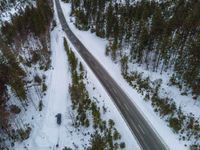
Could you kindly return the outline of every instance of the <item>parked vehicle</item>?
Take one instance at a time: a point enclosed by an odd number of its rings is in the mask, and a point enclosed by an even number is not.
[[[57,124],[60,125],[61,123],[62,117],[61,113],[59,113],[55,116],[57,119]]]

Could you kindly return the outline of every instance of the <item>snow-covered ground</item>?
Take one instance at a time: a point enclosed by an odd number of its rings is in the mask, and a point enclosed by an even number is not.
[[[64,32],[63,32],[57,16],[57,12],[55,10],[55,20],[57,21],[57,25],[51,33],[52,67],[53,69],[47,72],[48,85],[48,89],[46,95],[43,99],[44,106],[42,111],[38,112],[33,110],[30,111],[30,114],[27,114],[27,122],[31,122],[32,131],[28,139],[15,145],[14,150],[21,150],[25,149],[32,150],[42,150],[57,149],[62,150],[65,146],[74,149],[82,150],[85,145],[89,144],[90,135],[86,135],[84,133],[93,132],[93,127],[86,128],[82,127],[78,130],[72,126],[73,119],[74,113],[71,107],[71,102],[68,90],[69,86],[71,82],[71,75],[70,70],[68,64],[66,53],[64,49],[63,41],[63,37],[67,38]],[[72,44],[68,41],[70,46],[75,53],[78,58],[82,63],[87,73],[87,81],[86,87],[92,100],[96,101],[99,107],[105,106],[107,108],[107,112],[104,115],[102,112],[102,119],[106,120],[113,119],[115,123],[116,128],[122,136],[122,141],[126,142],[126,149],[129,150],[135,149],[139,149],[139,147],[131,132],[124,121],[119,112],[106,92],[91,70],[78,54]],[[55,116],[58,112],[62,114],[62,121],[61,125],[57,125]],[[56,147],[57,143],[60,146]]]
[[[105,56],[105,48],[108,41],[104,39],[98,37],[94,34],[90,33],[90,31],[81,31],[77,29],[71,21],[74,18],[70,18],[70,4],[68,4],[61,2],[61,5],[67,21],[70,27],[75,34],[86,47],[93,55],[104,67],[123,89],[132,100],[132,101],[138,108],[155,130],[162,138],[171,150],[172,149],[176,150],[179,149],[183,150],[188,148],[184,146],[185,142],[179,140],[178,135],[174,134],[165,121],[159,118],[154,111],[151,105],[143,100],[143,96],[141,95],[135,90],[130,86],[128,84],[123,78],[121,74],[120,65],[113,62],[110,58]],[[166,84],[170,77],[166,74],[162,75],[162,76],[158,73],[146,71],[140,67],[136,66],[132,66],[134,70],[141,71],[139,72],[144,72],[144,75],[149,76],[153,80],[161,78],[163,79],[163,85],[160,87],[164,89],[162,94],[166,93],[168,95],[174,98],[177,106],[182,106],[183,112],[188,113],[194,113],[195,116],[198,117],[200,116],[199,102],[195,102],[191,100],[191,96],[181,96],[179,90],[175,87],[170,87]]]

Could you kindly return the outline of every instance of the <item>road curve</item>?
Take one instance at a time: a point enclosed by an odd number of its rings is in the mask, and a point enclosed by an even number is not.
[[[92,70],[106,90],[120,111],[124,118],[127,124],[136,138],[142,150],[165,150],[167,149],[160,139],[136,107],[131,101],[130,99],[120,87],[113,79],[104,68],[93,56],[81,42],[74,34],[69,27],[65,19],[59,0],[55,0],[55,2],[57,9],[59,19],[63,29],[66,33],[68,37],[71,42],[88,65]]]

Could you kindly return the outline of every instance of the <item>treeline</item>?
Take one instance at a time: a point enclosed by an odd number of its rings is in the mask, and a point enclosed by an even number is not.
[[[17,141],[17,137],[19,140],[21,136],[19,135],[18,130],[16,130],[12,129],[11,121],[10,117],[11,117],[20,113],[22,111],[21,110],[18,106],[14,105],[8,105],[8,101],[10,100],[10,91],[12,91],[16,98],[19,99],[23,107],[25,103],[26,105],[27,95],[27,91],[25,77],[28,77],[27,76],[26,72],[22,69],[19,62],[16,57],[16,56],[11,49],[11,48],[6,45],[0,40],[1,45],[0,48],[0,100],[0,131],[1,135],[0,140],[0,149],[9,149],[10,143],[14,146],[13,141]]]
[[[200,94],[200,79],[199,75],[200,71],[200,26],[200,1],[193,0],[189,1],[185,0],[179,0],[175,1],[171,0],[167,1],[146,1],[144,0],[131,4],[130,0],[126,0],[124,4],[108,0],[97,0],[93,1],[89,0],[71,0],[72,6],[71,15],[75,17],[75,23],[76,27],[82,30],[91,30],[91,32],[95,32],[97,36],[108,39],[110,41],[106,49],[106,54],[111,56],[113,60],[120,60],[127,56],[129,57],[124,63],[122,67],[127,67],[126,63],[136,63],[154,71],[161,73],[170,69],[174,69],[174,73],[171,79],[171,84],[175,85],[185,93],[192,93],[195,100]]]
[[[12,6],[16,5],[16,0],[3,0],[5,1],[0,1],[0,12],[2,12]],[[18,1],[22,2],[24,0],[18,0]]]
[[[81,126],[88,128],[92,123],[93,128],[95,132],[91,134],[89,147],[86,148],[89,150],[102,150],[106,149],[113,150],[124,149],[126,146],[124,142],[120,142],[121,140],[121,136],[120,134],[115,127],[115,123],[111,118],[107,121],[102,119],[101,114],[100,107],[97,106],[96,102],[91,100],[85,84],[83,80],[87,78],[86,77],[85,71],[81,63],[78,63],[78,61],[74,53],[69,47],[65,38],[64,39],[64,45],[68,58],[71,74],[72,82],[69,88],[69,92],[71,97],[72,104],[72,108],[77,114],[73,123],[74,127],[78,128]],[[91,119],[91,115],[92,117],[92,122]],[[106,111],[104,107],[104,111]]]
[[[15,93],[18,98],[22,101],[26,99],[26,92],[24,82],[24,78],[26,75],[26,74],[21,68],[19,65],[19,62],[17,61],[15,56],[11,50],[11,49],[2,46],[4,45],[2,41],[0,41],[0,42],[2,42],[1,48],[2,47],[4,48],[1,50],[0,59],[0,109],[1,113],[0,114],[0,127],[3,128],[7,128],[8,126],[9,112],[6,106],[7,100],[8,102],[9,97],[7,92],[8,92],[7,86],[10,86],[11,88]]]
[[[1,29],[1,31],[3,35],[5,40],[9,43],[13,42],[13,40],[16,40],[16,37],[24,39],[31,33],[39,37],[41,36],[48,31],[53,15],[49,0],[37,0],[36,7],[32,6],[27,6],[25,10],[20,12],[15,16],[12,17],[11,23],[7,22],[4,23]]]

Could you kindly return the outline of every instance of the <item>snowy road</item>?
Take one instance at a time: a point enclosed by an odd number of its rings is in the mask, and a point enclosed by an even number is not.
[[[126,121],[136,137],[142,148],[143,149],[148,150],[164,150],[166,149],[165,145],[161,142],[161,140],[157,135],[138,110],[134,105],[129,98],[119,86],[112,78],[107,72],[100,64],[90,53],[85,47],[73,33],[70,29],[68,25],[62,12],[62,10],[60,4],[58,0],[56,0],[56,4],[59,17],[61,23],[64,31],[65,31],[68,36],[68,37],[73,44],[79,52],[80,54],[90,67],[101,82],[104,86],[107,91],[112,98],[124,117]]]

